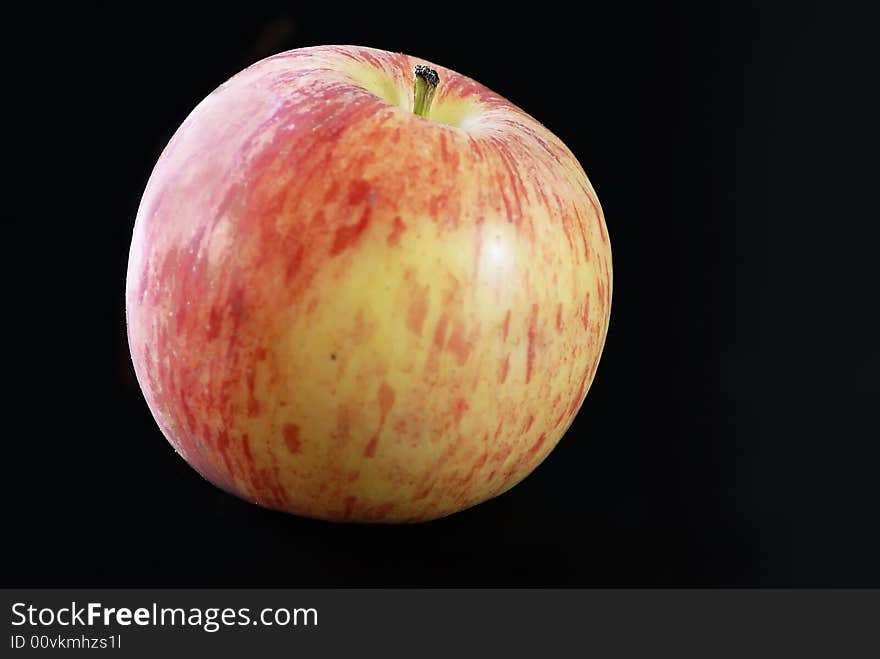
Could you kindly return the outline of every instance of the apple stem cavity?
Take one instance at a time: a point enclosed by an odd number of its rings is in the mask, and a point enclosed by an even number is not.
[[[437,88],[439,84],[439,76],[436,70],[424,65],[416,65],[413,70],[414,76],[414,94],[413,111],[416,115],[427,118]]]

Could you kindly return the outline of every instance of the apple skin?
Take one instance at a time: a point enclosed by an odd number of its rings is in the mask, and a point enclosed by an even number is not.
[[[250,502],[298,515],[350,522],[414,522],[442,517],[494,497],[515,485],[544,460],[570,425],[593,381],[608,329],[612,286],[610,243],[601,207],[584,171],[564,144],[529,115],[473,80],[420,59],[362,47],[330,46],[293,50],[260,61],[223,84],[194,109],[165,148],[149,180],[137,214],[127,272],[126,311],[129,345],[138,381],[159,427],[177,452],[211,483]],[[441,77],[429,119],[411,113],[414,64],[430,64]]]

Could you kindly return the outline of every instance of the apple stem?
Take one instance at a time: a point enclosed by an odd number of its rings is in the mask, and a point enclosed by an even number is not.
[[[417,115],[423,117],[427,117],[439,82],[439,76],[436,70],[424,65],[416,65],[414,68],[414,93],[413,112]]]

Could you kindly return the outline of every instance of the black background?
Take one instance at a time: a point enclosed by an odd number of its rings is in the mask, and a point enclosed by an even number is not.
[[[333,5],[324,15],[301,4],[172,7],[97,4],[72,14],[48,7],[5,23],[6,72],[3,231],[5,374],[3,453],[5,552],[1,583],[22,586],[532,586],[880,586],[880,454],[875,416],[878,389],[877,256],[879,245],[874,99],[878,61],[872,17],[837,4],[583,3],[583,18],[543,2],[495,9],[450,3],[431,11],[372,3],[357,12]],[[595,383],[573,427],[544,464],[528,480],[497,499],[442,521],[401,527],[335,525],[262,510],[214,489],[179,459],[161,436],[136,385],[125,342],[124,283],[128,247],[139,198],[161,149],[197,101],[244,66],[280,50],[324,43],[353,43],[415,54],[472,76],[531,113],[565,141],[585,166],[605,209],[615,258],[612,325]]]

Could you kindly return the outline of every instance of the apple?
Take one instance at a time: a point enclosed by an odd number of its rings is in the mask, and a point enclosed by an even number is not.
[[[307,517],[354,522],[414,522],[442,517],[503,493],[527,476],[551,452],[575,417],[593,381],[608,329],[612,287],[610,243],[600,203],[579,162],[560,140],[525,112],[482,85],[451,70],[405,55],[351,45],[296,49],[264,59],[226,81],[198,105],[175,133],[155,166],[138,209],[126,276],[126,317],[131,358],[146,401],[165,437],[186,461],[213,484],[255,504]]]

